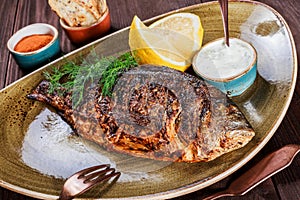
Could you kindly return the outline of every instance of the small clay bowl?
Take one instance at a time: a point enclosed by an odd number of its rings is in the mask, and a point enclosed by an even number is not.
[[[215,40],[208,43],[201,48],[199,52],[196,53],[193,59],[193,68],[194,72],[205,80],[205,81],[221,90],[224,93],[231,97],[240,95],[244,92],[252,85],[256,78],[257,70],[257,55],[256,51],[252,45],[240,39],[236,38],[229,38],[230,43],[229,47],[226,46],[224,38],[219,39]]]
[[[37,68],[45,64],[58,56],[61,52],[59,39],[58,32],[56,28],[48,24],[42,23],[36,23],[26,26],[19,30],[9,39],[7,43],[7,47],[13,56],[18,65],[23,69],[28,70],[32,70]],[[15,47],[19,41],[28,36],[35,35],[37,34],[51,34],[53,37],[51,41],[46,45],[36,50],[28,52],[21,52],[15,51]]]
[[[111,24],[109,9],[107,7],[107,9],[100,19],[94,24],[90,26],[75,27],[71,27],[66,24],[65,21],[61,19],[60,22],[61,25],[71,42],[76,45],[81,45],[86,44],[102,36],[110,30]]]

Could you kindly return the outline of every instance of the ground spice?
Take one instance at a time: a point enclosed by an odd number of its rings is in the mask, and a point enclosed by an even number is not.
[[[19,52],[23,52],[23,53],[35,51],[47,45],[53,38],[54,37],[50,34],[35,34],[33,35],[27,36],[21,39],[14,48],[15,51]]]

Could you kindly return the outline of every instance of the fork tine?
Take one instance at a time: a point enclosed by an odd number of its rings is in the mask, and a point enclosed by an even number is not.
[[[97,180],[94,178],[99,177],[101,177],[103,174],[103,176],[109,172],[112,171],[111,173],[112,173],[116,170],[112,168],[106,168],[106,169],[99,171],[93,171],[95,172],[85,174],[85,176],[83,177],[80,176],[79,178],[85,178],[84,184],[85,183],[86,183],[90,181],[93,181],[93,179]]]
[[[101,174],[99,172],[99,175],[103,174],[102,175],[104,176],[102,176],[97,177],[97,175],[91,178],[92,179],[88,179],[84,182],[86,183],[87,182],[92,182],[93,184],[103,181],[105,181],[111,178],[112,177],[121,175],[120,174],[120,172],[115,172],[115,169],[111,168],[109,169],[103,170]],[[108,173],[109,172],[111,173]],[[96,177],[98,178],[95,178]],[[93,179],[94,178],[96,179]]]
[[[103,169],[101,168],[106,168],[106,169],[110,168],[110,165],[108,164],[105,164],[101,165],[90,167],[86,169],[84,169],[80,171],[79,171],[75,174],[79,174],[79,177],[77,178],[80,178],[96,170]]]
[[[114,177],[113,181],[112,181],[109,185],[117,181],[117,180],[121,174],[121,172],[115,172],[115,168],[110,168],[110,164],[104,164],[96,166],[95,166],[79,171],[68,178],[64,185],[58,200],[68,200],[72,199],[76,196],[82,194],[88,190],[92,188],[101,182],[107,181],[111,178]]]
[[[79,193],[77,194],[79,195],[85,192],[98,184],[98,183],[106,181],[113,177],[117,178],[122,174],[119,172],[115,172],[115,170],[114,168],[111,168],[104,170],[100,172],[97,172],[91,175],[92,179],[86,179],[83,183],[87,185],[87,187]],[[103,175],[98,177],[97,176],[97,175]],[[111,172],[107,174],[106,174],[107,172]],[[95,178],[96,177],[98,178]],[[93,179],[94,178],[96,179]]]

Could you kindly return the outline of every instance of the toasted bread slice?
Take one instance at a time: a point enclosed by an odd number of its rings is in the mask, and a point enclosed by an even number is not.
[[[48,2],[53,11],[70,26],[74,27],[83,26],[88,26],[96,22],[101,16],[101,15],[98,10],[98,6],[97,1],[93,0],[71,0],[73,1],[67,0],[49,0]]]
[[[102,16],[101,15],[98,9],[98,4],[97,0],[73,0],[75,1],[79,4],[78,5],[82,7],[92,14],[93,14],[96,19],[98,19]]]
[[[106,0],[94,0],[97,1],[97,8],[100,14],[103,15],[107,9],[107,5]]]

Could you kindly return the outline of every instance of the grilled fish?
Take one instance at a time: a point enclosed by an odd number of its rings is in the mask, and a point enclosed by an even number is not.
[[[244,146],[253,138],[255,134],[253,129],[242,113],[234,103],[218,90],[194,76],[165,67],[160,67],[149,65],[142,65],[123,73],[116,83],[112,97],[102,96],[99,86],[91,85],[82,103],[74,109],[72,105],[72,93],[66,93],[63,97],[55,93],[49,94],[49,81],[43,81],[29,94],[28,98],[46,103],[54,107],[62,117],[76,132],[79,136],[96,143],[107,149],[135,156],[165,161],[184,162],[206,162],[214,159],[224,154]]]

